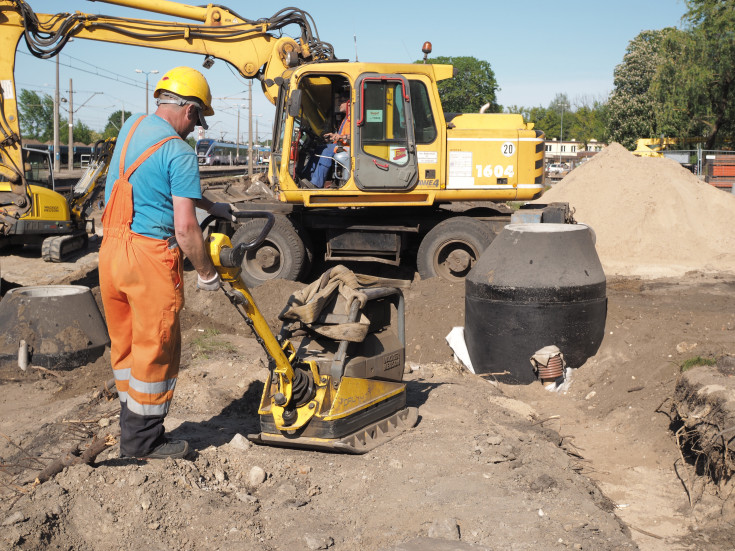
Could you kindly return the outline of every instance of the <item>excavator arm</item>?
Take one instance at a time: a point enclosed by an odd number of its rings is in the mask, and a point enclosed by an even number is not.
[[[260,79],[265,96],[274,104],[278,93],[279,77],[285,70],[307,62],[334,59],[333,46],[319,40],[311,15],[297,8],[286,8],[265,19],[249,20],[226,8],[210,4],[200,7],[164,0],[96,0],[196,22],[169,22],[80,13],[36,14],[25,0],[0,0],[0,51],[13,54],[0,56],[0,176],[11,183],[10,192],[0,195],[0,224],[4,230],[32,207],[32,200],[23,174],[20,129],[13,74],[17,44],[23,37],[31,54],[44,59],[56,56],[71,38],[86,39],[205,55],[205,67],[213,57],[228,62],[244,77]],[[296,24],[301,32],[296,39],[281,34],[283,28]]]

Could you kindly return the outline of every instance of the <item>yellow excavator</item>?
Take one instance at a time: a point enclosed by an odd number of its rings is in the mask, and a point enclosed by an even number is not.
[[[394,288],[370,288],[335,269],[317,283],[318,304],[331,307],[315,313],[311,300],[292,306],[279,336],[272,334],[247,289],[271,278],[304,278],[316,250],[332,261],[366,261],[397,265],[406,254],[415,255],[421,277],[463,278],[500,228],[510,221],[511,211],[493,202],[536,198],[543,190],[544,134],[515,114],[444,114],[436,83],[453,76],[451,65],[421,64],[353,63],[336,59],[331,45],[320,40],[309,14],[293,7],[282,10],[267,19],[249,20],[230,9],[212,4],[200,7],[164,0],[100,0],[104,2],[180,18],[188,22],[167,22],[71,12],[52,15],[35,13],[25,0],[0,0],[0,49],[10,55],[0,56],[0,174],[8,180],[8,188],[0,194],[1,234],[11,234],[25,214],[52,202],[48,196],[34,196],[22,172],[21,142],[13,74],[17,44],[23,37],[31,54],[43,58],[55,57],[71,37],[200,54],[208,68],[216,57],[227,62],[246,78],[259,80],[265,95],[276,107],[268,178],[273,198],[239,205],[240,221],[209,237],[210,253],[228,287],[228,296],[254,329],[272,360],[259,410],[262,431],[252,438],[261,443],[362,453],[416,422],[418,412],[406,406],[402,295]],[[332,185],[314,185],[307,171],[324,149],[323,134],[337,128],[345,96],[349,107],[351,141],[337,149],[325,175]],[[566,222],[572,218],[568,205],[552,205],[535,213],[538,222]],[[296,346],[290,336],[302,330],[307,333]],[[284,34],[286,26],[299,29],[296,39]],[[321,294],[335,287],[344,290],[337,296]]]
[[[49,262],[60,262],[66,259],[74,252],[86,247],[89,235],[95,232],[94,220],[89,216],[104,182],[116,139],[112,138],[107,140],[100,140],[93,145],[90,163],[81,177],[67,193],[62,194],[54,189],[52,166],[48,152],[24,147],[22,151],[23,170],[15,173],[16,166],[11,162],[9,171],[0,175],[0,246],[40,245],[42,259]],[[44,170],[38,171],[36,158],[45,155]],[[39,180],[39,172],[47,175],[45,179]],[[17,179],[24,183],[18,186]]]
[[[276,107],[268,179],[271,195],[248,207],[274,213],[277,222],[264,243],[244,256],[242,277],[252,286],[274,278],[303,279],[318,256],[329,262],[366,262],[393,265],[414,261],[422,278],[438,276],[451,280],[462,280],[497,233],[509,222],[512,212],[503,202],[535,199],[543,192],[544,134],[516,114],[444,113],[437,84],[453,76],[453,66],[427,63],[399,64],[350,62],[336,58],[332,46],[320,39],[310,15],[294,7],[281,10],[270,17],[252,20],[220,5],[193,6],[166,0],[100,0],[109,3],[182,19],[178,21],[159,21],[74,12],[54,14],[35,13],[26,0],[0,0],[0,49],[10,54],[23,38],[32,54],[46,59],[55,56],[71,37],[198,54],[207,68],[217,59],[226,61],[244,78],[259,80],[264,94]],[[14,55],[0,57],[1,105],[0,171],[11,183],[0,199],[1,233],[6,235],[34,203],[20,171],[20,135],[13,83]],[[325,145],[323,135],[338,128],[340,115],[338,98],[347,95],[351,117],[351,143],[336,151],[326,178],[330,185],[313,185],[309,172]],[[249,241],[262,229],[263,220],[250,220],[232,226],[227,233],[234,242]],[[556,208],[542,214],[543,222],[569,222],[571,211]],[[284,34],[294,28],[293,38]]]
[[[632,153],[637,156],[644,157],[664,157],[663,151],[679,144],[679,140],[675,138],[662,138],[641,138],[636,141],[636,149]]]

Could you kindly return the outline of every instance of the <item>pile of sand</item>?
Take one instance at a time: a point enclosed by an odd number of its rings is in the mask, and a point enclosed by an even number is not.
[[[566,201],[575,209],[575,220],[593,227],[597,238],[597,251],[606,274],[648,277],[678,277],[689,271],[710,272],[735,272],[735,195],[715,188],[699,179],[676,162],[665,158],[642,158],[634,156],[619,144],[613,143],[586,163],[580,166],[543,195],[539,202]]]

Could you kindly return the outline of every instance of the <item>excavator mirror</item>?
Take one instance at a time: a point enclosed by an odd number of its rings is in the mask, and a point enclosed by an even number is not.
[[[288,103],[288,112],[289,116],[294,117],[298,116],[300,112],[301,106],[301,100],[302,90],[293,90],[290,95]]]

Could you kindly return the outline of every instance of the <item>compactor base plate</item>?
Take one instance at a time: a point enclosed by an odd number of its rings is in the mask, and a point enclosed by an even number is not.
[[[408,407],[400,410],[389,416],[339,438],[320,438],[316,436],[303,436],[295,434],[262,432],[248,435],[248,439],[256,443],[285,447],[310,449],[353,454],[363,454],[392,439],[406,430],[415,426],[418,420],[418,408]]]

